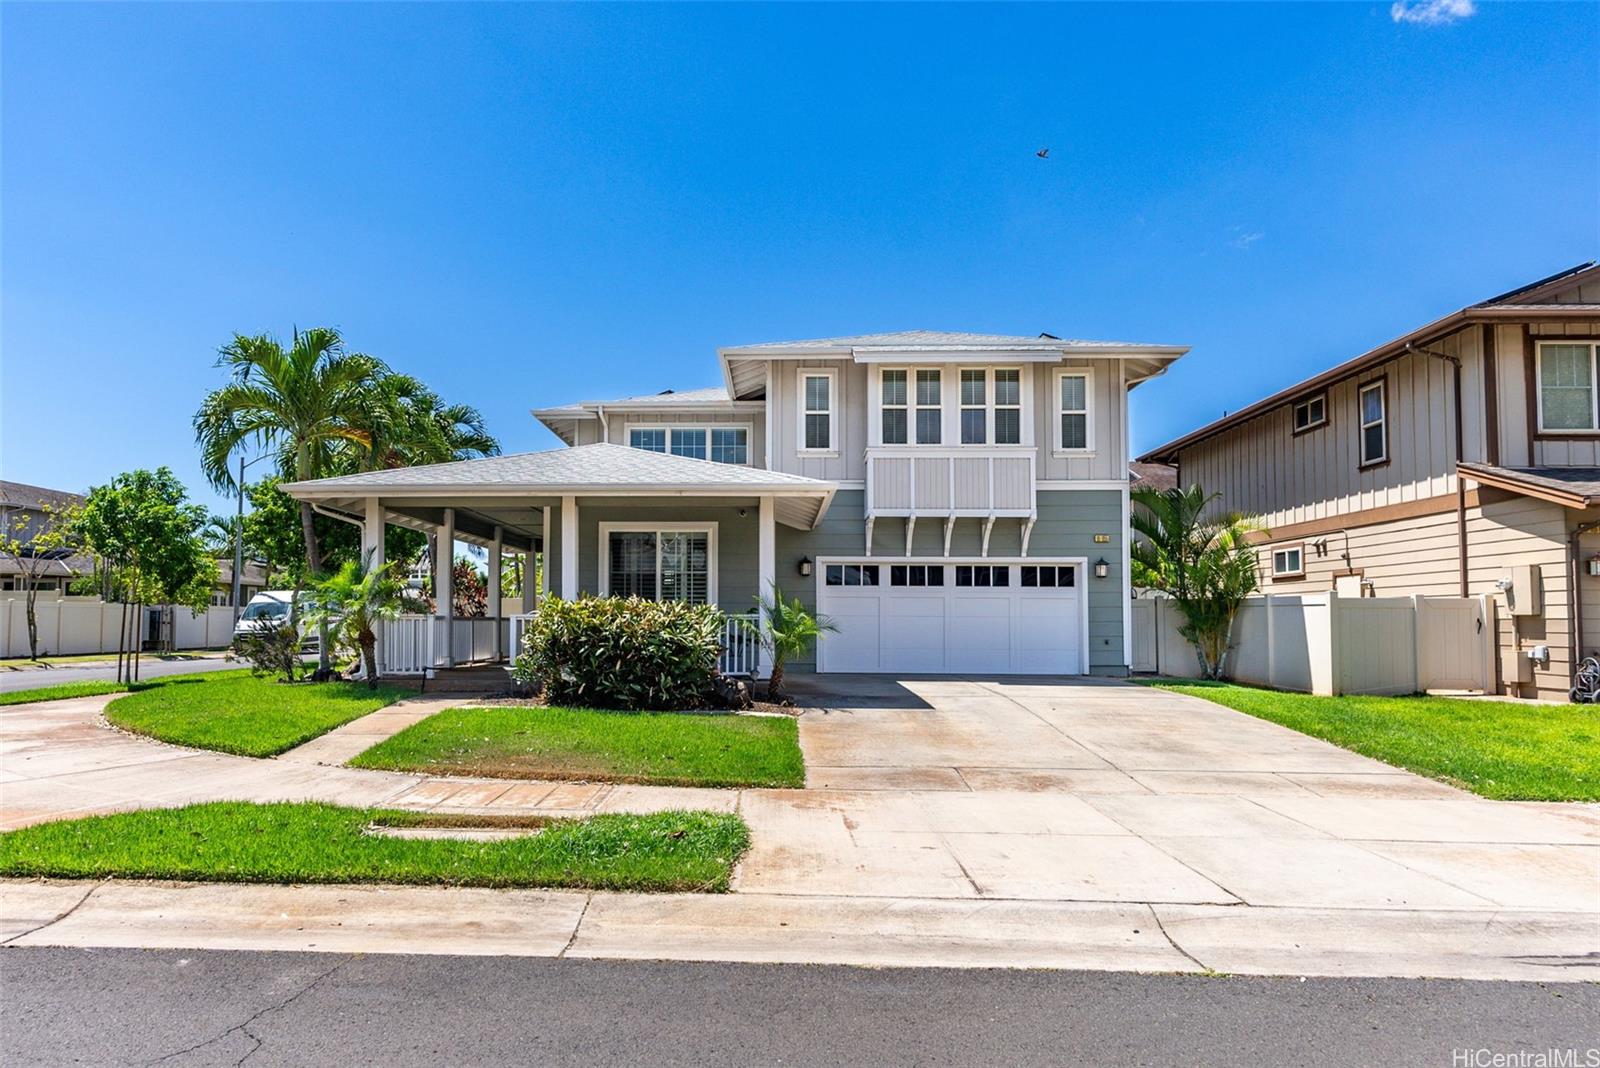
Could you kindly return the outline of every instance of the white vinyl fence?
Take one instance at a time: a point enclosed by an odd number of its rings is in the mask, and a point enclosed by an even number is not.
[[[386,675],[415,675],[454,664],[461,665],[493,661],[496,656],[496,629],[500,631],[500,648],[510,655],[513,627],[511,618],[460,618],[448,620],[436,616],[408,614],[383,622],[379,628],[379,668]]]
[[[1227,674],[1235,681],[1315,694],[1397,694],[1434,691],[1487,691],[1492,685],[1494,666],[1494,601],[1488,597],[1433,597],[1341,598],[1333,593],[1249,597],[1237,617]],[[1180,677],[1199,677],[1199,666],[1193,648],[1178,632],[1182,617],[1167,597],[1152,597],[1133,601],[1133,671]]]
[[[35,605],[40,655],[74,655],[116,652],[124,605],[105,602],[97,597],[53,597],[40,594]],[[169,636],[174,649],[224,648],[231,643],[234,620],[232,607],[212,607],[197,613],[183,606],[147,606],[138,627],[139,638],[151,643]],[[20,595],[0,600],[0,657],[24,657],[30,654],[25,597]]]

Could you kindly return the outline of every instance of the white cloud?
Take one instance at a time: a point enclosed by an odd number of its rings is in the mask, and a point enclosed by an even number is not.
[[[1444,25],[1473,16],[1476,12],[1475,2],[1470,0],[1395,0],[1390,9],[1391,18],[1396,23],[1408,23],[1424,25]]]
[[[1256,231],[1240,231],[1229,243],[1235,249],[1247,249],[1265,236],[1264,232]]]

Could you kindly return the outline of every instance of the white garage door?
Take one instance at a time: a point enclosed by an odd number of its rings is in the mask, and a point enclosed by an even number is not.
[[[1078,674],[1084,672],[1082,563],[1061,561],[926,563],[823,561],[821,568],[818,612],[831,618],[839,629],[819,642],[819,670],[827,672],[1020,674]]]

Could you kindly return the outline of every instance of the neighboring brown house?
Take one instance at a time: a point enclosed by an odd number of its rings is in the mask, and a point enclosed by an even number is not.
[[[1129,475],[1132,488],[1137,489],[1145,488],[1164,491],[1177,487],[1177,471],[1175,467],[1166,464],[1143,462],[1134,462],[1129,464]]]
[[[1174,464],[1182,482],[1222,494],[1219,506],[1259,516],[1266,525],[1260,557],[1267,592],[1338,590],[1342,596],[1493,595],[1501,655],[1494,674],[1500,693],[1565,699],[1576,657],[1600,654],[1600,267],[1591,262],[1457,311],[1149,452],[1139,461]]]

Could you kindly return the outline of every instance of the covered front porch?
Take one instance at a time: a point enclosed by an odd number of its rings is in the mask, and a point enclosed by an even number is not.
[[[361,528],[363,553],[382,561],[384,532],[391,522],[426,532],[432,538],[437,611],[431,616],[406,616],[383,624],[379,642],[379,671],[385,675],[424,674],[468,664],[504,662],[516,654],[523,627],[544,597],[635,596],[715,604],[728,614],[721,668],[729,674],[763,675],[760,646],[738,618],[754,619],[755,597],[781,581],[776,558],[777,525],[811,530],[821,519],[834,493],[833,484],[781,473],[599,444],[565,449],[288,484],[285,491]],[[449,562],[456,542],[480,545],[487,555],[489,607],[482,618],[454,617]],[[524,590],[515,601],[501,596],[501,575],[510,554],[523,556]]]

